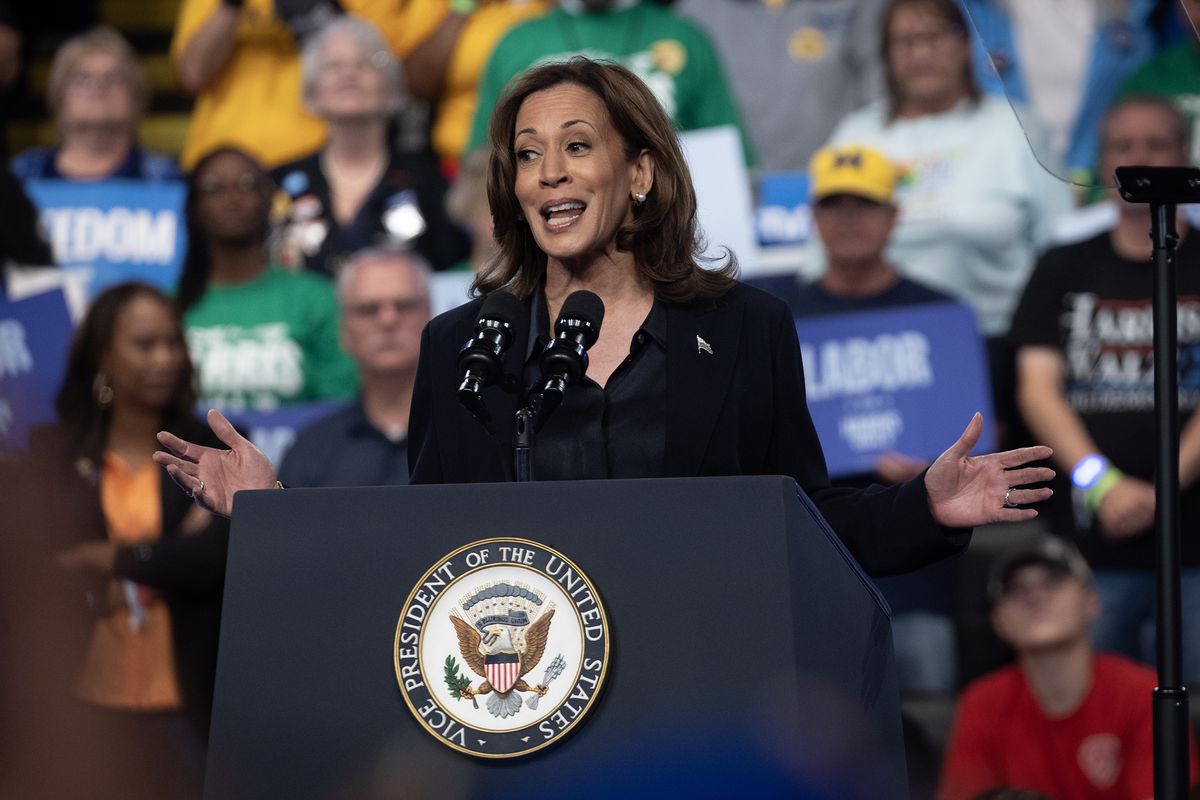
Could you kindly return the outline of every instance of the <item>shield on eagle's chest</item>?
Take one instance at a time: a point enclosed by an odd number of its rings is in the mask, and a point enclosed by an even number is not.
[[[519,678],[520,666],[518,654],[512,653],[502,653],[486,656],[485,661],[485,674],[488,681],[497,693],[504,694],[508,692]]]

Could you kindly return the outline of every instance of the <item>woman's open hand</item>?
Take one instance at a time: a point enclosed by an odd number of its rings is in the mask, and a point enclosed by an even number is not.
[[[207,447],[186,441],[166,431],[159,432],[157,436],[159,443],[170,452],[158,451],[153,454],[154,460],[165,468],[172,479],[199,504],[213,512],[227,517],[231,514],[234,493],[242,490],[271,488],[275,486],[276,472],[269,459],[248,440],[239,434],[228,420],[218,411],[214,409],[208,412],[207,420],[215,435],[231,449],[226,450]]]
[[[972,457],[969,453],[979,439],[983,425],[982,416],[976,413],[959,439],[932,464],[924,476],[931,510],[936,521],[947,527],[973,527],[991,523],[1028,520],[1038,516],[1035,509],[1019,507],[1049,499],[1054,492],[1049,488],[1018,489],[1014,487],[1048,481],[1054,477],[1054,470],[1043,467],[1026,467],[1028,463],[1048,459],[1053,453],[1049,447],[1037,446]]]

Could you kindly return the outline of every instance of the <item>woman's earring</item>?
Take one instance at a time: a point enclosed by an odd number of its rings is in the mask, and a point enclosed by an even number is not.
[[[106,374],[101,370],[96,376],[93,383],[93,391],[97,405],[101,408],[106,408],[112,404],[114,396],[113,390],[108,383]]]
[[[638,192],[633,193],[633,201],[635,206],[640,206],[644,204],[648,196],[644,193]]]

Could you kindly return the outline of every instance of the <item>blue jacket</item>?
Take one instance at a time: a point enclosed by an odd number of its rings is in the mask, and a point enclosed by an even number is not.
[[[122,163],[108,178],[118,178],[156,182],[182,179],[182,174],[174,159],[164,155],[147,151],[135,145]],[[59,147],[35,147],[27,150],[13,157],[10,163],[11,170],[16,176],[24,181],[38,179],[62,179],[54,163]]]

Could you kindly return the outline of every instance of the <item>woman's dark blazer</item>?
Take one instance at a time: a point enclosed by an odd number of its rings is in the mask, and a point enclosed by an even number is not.
[[[193,503],[164,472],[161,481],[160,498],[163,528],[163,538],[144,547],[118,547],[114,570],[115,578],[131,580],[161,592],[170,609],[176,666],[185,709],[206,738],[211,710],[229,528],[228,520],[216,516],[203,531],[184,536],[179,528]],[[99,453],[82,453],[60,427],[36,429],[31,437],[30,462],[38,475],[32,483],[39,496],[38,524],[43,535],[52,539],[54,550],[91,540],[108,537],[100,499],[101,462]],[[197,422],[173,432],[188,440],[219,448],[224,447],[210,430]],[[101,581],[80,584],[81,607],[104,613]],[[72,656],[78,664],[86,642],[80,641],[80,650]],[[90,624],[76,626],[82,632],[90,632]]]
[[[667,351],[666,445],[661,477],[783,474],[795,478],[869,574],[879,576],[912,570],[964,548],[971,531],[943,528],[932,518],[922,476],[897,486],[848,489],[831,487],[822,451],[807,407],[799,346],[792,315],[779,299],[740,283],[723,297],[680,304],[665,303]],[[506,387],[492,386],[483,392],[497,433],[493,437],[458,402],[457,352],[471,336],[482,301],[478,299],[434,318],[423,333],[409,429],[409,453],[412,484],[506,481],[518,398],[510,390],[521,374],[529,333],[529,314],[522,316],[504,360]]]

